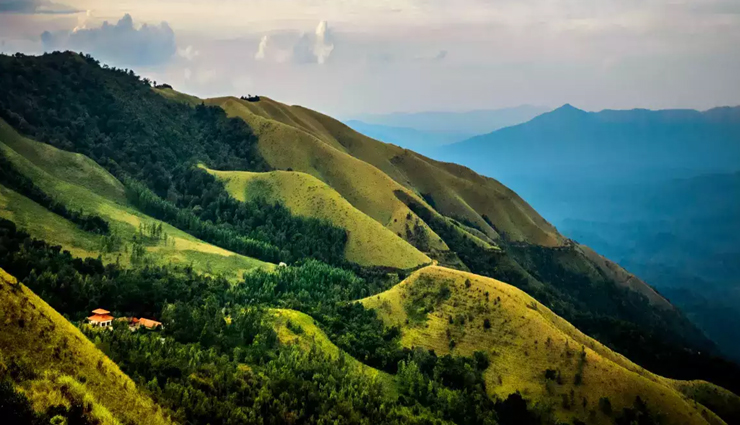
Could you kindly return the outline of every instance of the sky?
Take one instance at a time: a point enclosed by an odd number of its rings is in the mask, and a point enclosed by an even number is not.
[[[707,108],[740,103],[740,0],[245,0],[59,0],[0,0],[0,52],[38,54],[48,51],[70,50],[87,52],[111,66],[134,69],[138,74],[172,86],[177,90],[203,97],[261,94],[286,103],[303,105],[342,118],[371,113],[497,109],[525,104],[554,107],[567,103],[586,110],[645,108]]]

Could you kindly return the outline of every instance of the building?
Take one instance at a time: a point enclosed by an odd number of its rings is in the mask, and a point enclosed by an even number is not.
[[[162,323],[154,320],[143,318],[132,318],[130,323],[131,323],[130,327],[133,329],[136,329],[142,326],[146,328],[151,330],[153,329],[157,329],[162,327]]]
[[[110,312],[103,309],[99,308],[92,311],[93,315],[87,318],[87,319],[91,325],[99,327],[110,327],[114,318],[109,314]]]

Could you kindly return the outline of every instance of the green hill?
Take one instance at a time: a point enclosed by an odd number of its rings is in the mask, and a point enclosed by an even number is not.
[[[115,240],[81,230],[74,224],[20,194],[0,185],[0,217],[12,220],[35,237],[59,245],[79,257],[102,257],[109,262],[130,263],[135,237],[140,237],[142,226],[162,226],[164,235],[156,241],[145,237],[146,261],[158,264],[191,264],[198,270],[211,273],[224,273],[236,278],[245,271],[258,267],[273,267],[266,263],[240,255],[201,241],[182,231],[145,215],[128,204],[122,184],[109,173],[85,156],[63,151],[21,136],[0,119],[0,150],[20,172],[27,176],[46,193],[54,194],[54,198],[71,209],[80,209],[88,213],[94,213],[106,219],[112,227],[112,235]]]
[[[310,175],[298,172],[278,171],[266,173],[234,172],[209,170],[209,172],[225,182],[226,188],[232,196],[241,201],[251,198],[260,197],[283,203],[296,215],[325,219],[346,230],[348,234],[348,242],[345,249],[345,256],[348,261],[364,266],[382,266],[400,269],[410,269],[432,262],[429,258],[395,234],[355,208],[334,190],[321,181]]]
[[[102,299],[120,314],[154,317],[166,323],[162,334],[121,330],[90,334],[116,363],[177,419],[190,423],[304,422],[409,423],[508,425],[533,422],[603,423],[641,419],[642,423],[720,423],[736,420],[738,401],[735,395],[698,378],[740,391],[740,367],[715,356],[717,348],[670,302],[637,277],[593,251],[562,236],[521,198],[499,183],[457,165],[442,163],[362,136],[333,119],[301,107],[288,106],[264,97],[257,102],[224,97],[205,101],[167,89],[157,89],[131,72],[105,68],[92,58],[71,53],[54,53],[37,57],[0,55],[0,119],[3,185],[0,189],[0,217],[12,221],[2,223],[0,254],[3,264],[58,310],[78,319]],[[47,244],[63,246],[72,257]],[[431,261],[434,266],[410,272]],[[15,230],[16,225],[38,240]]]
[[[0,269],[0,322],[4,323],[0,337],[0,379],[7,377],[12,380],[15,387],[27,397],[36,411],[42,413],[56,406],[64,406],[67,410],[76,404],[81,404],[90,423],[113,424],[131,423],[156,425],[171,423],[160,407],[138,391],[135,384],[109,359],[102,353],[76,328],[23,285]]]
[[[416,272],[404,281],[387,292],[361,300],[365,306],[375,309],[387,324],[401,326],[403,346],[429,348],[440,354],[470,355],[482,349],[490,355],[491,365],[484,374],[489,394],[500,398],[517,391],[543,409],[554,411],[557,419],[571,423],[575,418],[590,424],[612,423],[617,413],[632,407],[638,395],[653,413],[662,415],[666,424],[719,424],[724,422],[708,408],[698,403],[723,404],[720,394],[725,390],[706,383],[674,381],[652,374],[584,334],[525,293],[500,281],[440,267],[427,267]],[[702,399],[685,390],[696,385],[712,388],[716,395]],[[601,398],[608,399],[613,413],[607,413],[599,406]],[[737,396],[730,395],[735,407],[740,400]],[[720,406],[722,413],[728,412]]]

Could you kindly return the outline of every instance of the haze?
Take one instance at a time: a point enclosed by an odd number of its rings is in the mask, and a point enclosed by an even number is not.
[[[324,1],[262,0],[209,2],[201,0],[179,1],[66,1],[62,4],[43,0],[0,0],[0,50],[6,53],[22,52],[31,54],[66,49],[89,52],[109,65],[135,69],[137,73],[199,96],[262,94],[290,103],[306,105],[338,117],[399,111],[495,109],[523,104],[555,107],[567,102],[589,111],[610,108],[704,108],[736,104],[740,94],[740,55],[736,54],[740,35],[740,4],[733,0],[674,1],[515,0],[489,1],[480,0]]]

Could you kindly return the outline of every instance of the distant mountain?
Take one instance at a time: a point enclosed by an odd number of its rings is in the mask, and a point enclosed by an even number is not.
[[[688,176],[709,172],[732,172],[740,169],[740,107],[723,107],[701,112],[693,110],[606,110],[599,112],[586,112],[567,104],[553,111],[541,115],[528,122],[496,131],[445,147],[438,155],[441,159],[460,162],[473,168],[477,171],[510,182],[509,176],[592,176],[600,179],[645,177],[649,174]]]
[[[395,127],[410,128],[426,132],[478,135],[487,133],[499,129],[528,121],[541,114],[551,110],[547,107],[527,105],[516,106],[516,107],[486,110],[475,110],[463,112],[455,112],[435,111],[411,113],[373,114],[363,114],[347,118],[369,124]]]
[[[462,141],[467,139],[475,135],[475,133],[463,132],[429,131],[406,127],[399,127],[371,124],[357,120],[349,120],[344,123],[354,130],[367,136],[378,140],[422,153],[432,152],[441,146]]]

